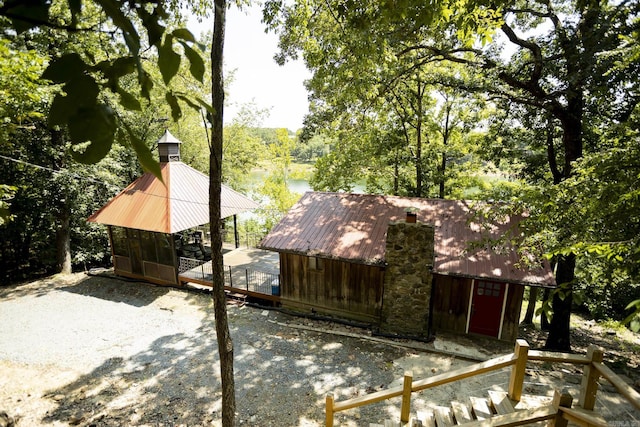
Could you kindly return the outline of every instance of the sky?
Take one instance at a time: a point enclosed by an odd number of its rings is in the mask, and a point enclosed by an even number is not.
[[[224,53],[224,67],[225,77],[229,76],[231,71],[235,70],[233,82],[228,86],[225,111],[225,122],[230,123],[236,115],[241,105],[253,102],[260,109],[270,109],[269,114],[261,123],[261,127],[280,128],[287,128],[293,131],[301,129],[304,116],[308,111],[307,92],[302,82],[310,76],[302,61],[288,62],[283,66],[277,65],[273,58],[277,50],[277,36],[272,33],[264,34],[265,25],[261,22],[262,14],[260,7],[255,5],[240,12],[234,5],[227,13]],[[213,17],[201,23],[189,22],[189,29],[197,36],[204,31],[208,31],[212,28]]]

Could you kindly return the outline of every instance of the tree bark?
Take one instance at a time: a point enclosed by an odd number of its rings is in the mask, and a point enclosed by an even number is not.
[[[576,258],[574,253],[566,256],[562,256],[558,258],[556,273],[556,279],[559,289],[554,293],[552,303],[553,315],[551,320],[549,333],[544,348],[551,350],[567,352],[571,351],[570,340],[570,320],[572,301],[572,286],[575,275],[575,270]]]
[[[57,216],[58,224],[56,230],[56,268],[58,273],[63,274],[71,274],[72,272],[70,237],[71,230],[70,226],[71,212],[66,199]]]
[[[537,300],[538,292],[539,288],[537,287],[531,286],[529,290],[529,297],[528,304],[525,316],[522,323],[524,325],[532,325],[535,312],[535,307]]]
[[[236,408],[233,357],[234,352],[232,340],[229,329],[224,286],[224,276],[222,246],[222,238],[220,229],[221,221],[222,152],[223,146],[223,115],[224,97],[223,74],[223,53],[225,29],[226,0],[215,0],[214,9],[214,25],[211,54],[212,72],[212,133],[210,151],[210,201],[209,199],[212,254],[212,270],[213,274],[212,293],[214,303],[215,323],[220,363],[220,370],[222,386],[222,427],[231,427],[235,425],[235,412]]]

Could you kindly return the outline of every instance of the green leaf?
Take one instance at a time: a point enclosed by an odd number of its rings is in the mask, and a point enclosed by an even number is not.
[[[85,141],[90,143],[82,151],[72,150],[72,156],[76,161],[87,164],[91,164],[96,163],[106,156],[110,150],[112,145],[117,127],[114,112],[107,105],[101,104],[91,108],[80,108],[77,113],[70,117],[68,124],[70,138],[73,145],[84,145]]]
[[[74,106],[69,102],[69,98],[59,93],[54,98],[49,110],[48,121],[48,126],[52,127],[57,125],[62,126],[66,124],[71,114],[75,112]]]
[[[190,62],[190,71],[193,77],[202,83],[204,78],[205,68],[205,64],[203,59],[198,52],[191,48],[186,42],[180,41],[184,48],[185,57],[186,56]]]
[[[149,74],[143,70],[139,75],[139,81],[141,89],[141,94],[145,99],[150,100],[150,93],[153,88],[154,84],[152,79]]]
[[[99,86],[90,75],[83,74],[65,84],[62,88],[67,94],[58,93],[55,97],[49,111],[48,122],[49,126],[53,126],[58,125],[62,126],[67,124],[72,116],[81,108],[94,108],[97,102],[97,98],[99,91]]]
[[[163,181],[159,162],[155,158],[147,146],[143,143],[141,139],[136,136],[128,125],[125,124],[125,127],[132,143],[133,147],[136,152],[139,161],[144,170],[151,173],[160,180]]]
[[[141,111],[141,105],[137,98],[131,94],[118,86],[117,91],[120,97],[120,104],[127,109],[137,111]]]
[[[51,2],[47,0],[31,0],[27,1],[21,0],[8,0],[10,1],[5,1],[2,7],[5,16],[11,16],[11,20],[13,27],[18,34],[29,30],[38,26],[38,22],[46,22],[48,18]]]
[[[185,41],[187,42],[196,43],[195,37],[193,35],[188,29],[182,28],[180,28],[173,31],[172,34],[174,37]]]
[[[181,57],[173,51],[172,40],[174,39],[170,36],[166,36],[163,44],[158,49],[158,63],[164,82],[168,85],[173,77],[177,74],[180,66]]]
[[[166,27],[160,24],[161,15],[154,13],[150,13],[143,8],[138,9],[138,13],[140,17],[147,32],[149,45],[156,46],[161,41],[165,31]]]
[[[140,39],[135,27],[129,18],[124,14],[120,8],[120,3],[113,0],[95,0],[101,6],[104,11],[112,20],[115,25],[122,30],[127,46],[132,54],[137,55],[140,49]]]
[[[178,98],[171,92],[168,92],[165,94],[165,98],[171,108],[172,118],[175,121],[179,120],[182,116],[182,112],[180,106],[178,102]]]
[[[137,59],[131,56],[126,57],[122,57],[118,58],[114,61],[112,66],[113,74],[119,77],[133,73],[136,69],[136,63]]]
[[[43,73],[41,77],[42,79],[49,80],[55,83],[64,83],[83,75],[88,68],[87,64],[82,59],[78,53],[69,53],[55,59],[47,68]]]

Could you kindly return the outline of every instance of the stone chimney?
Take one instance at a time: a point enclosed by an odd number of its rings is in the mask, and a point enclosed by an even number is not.
[[[181,161],[180,152],[180,145],[182,142],[175,138],[167,129],[164,134],[158,141],[159,162],[162,163]]]
[[[429,327],[430,305],[432,282],[432,272],[434,260],[434,228],[431,224],[418,223],[411,223],[407,220],[389,223],[386,241],[386,264],[380,330],[385,333],[429,339],[430,335]]]

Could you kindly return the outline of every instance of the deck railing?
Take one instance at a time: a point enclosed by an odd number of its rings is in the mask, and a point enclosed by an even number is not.
[[[231,290],[242,292],[249,294],[261,294],[271,297],[279,295],[280,291],[279,273],[267,272],[249,268],[241,267],[237,267],[225,265],[224,268],[224,285]],[[213,275],[211,262],[207,262],[195,259],[180,257],[179,262],[179,274],[184,277],[195,280],[197,283],[206,284],[210,284]]]
[[[586,355],[580,355],[530,350],[527,341],[517,339],[514,353],[494,358],[487,361],[420,380],[414,381],[410,372],[405,373],[403,385],[350,399],[336,402],[332,393],[326,396],[326,427],[332,427],[334,422],[334,413],[375,403],[397,397],[402,397],[400,416],[401,422],[408,423],[410,415],[412,394],[427,389],[502,369],[511,366],[511,370],[508,389],[508,395],[511,400],[517,401],[521,400],[527,361],[539,361],[555,363],[566,363],[583,366],[583,373],[579,399],[581,409],[570,409],[572,397],[557,392],[550,408],[528,411],[513,415],[511,418],[526,417],[512,425],[517,425],[520,421],[531,422],[561,417],[564,421],[568,420],[582,426],[591,425],[602,425],[600,419],[592,414],[595,405],[598,381],[601,376],[607,380],[636,408],[640,409],[640,394],[627,384],[602,362],[604,352],[595,346],[590,346]],[[496,420],[491,424],[500,425],[500,421]]]

